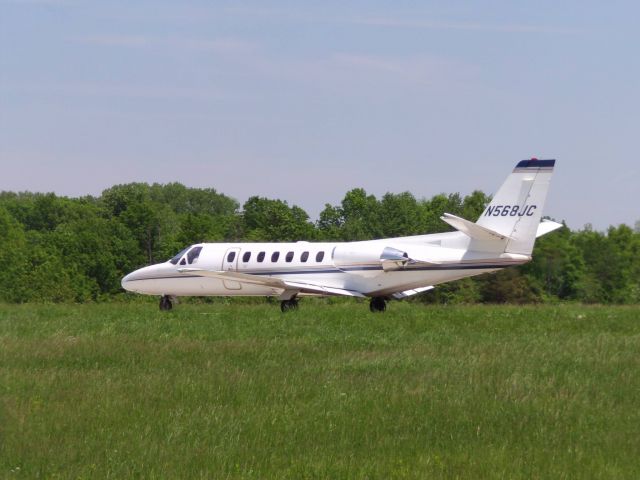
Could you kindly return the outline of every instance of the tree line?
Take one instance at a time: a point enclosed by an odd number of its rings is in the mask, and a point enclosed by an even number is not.
[[[446,212],[476,221],[491,198],[478,190],[464,197],[457,193],[436,195],[429,199],[418,199],[408,192],[386,194],[379,199],[359,187],[347,192],[339,205],[326,204],[315,223],[302,208],[280,200],[253,196],[241,208],[237,201],[212,189],[189,188],[178,183],[162,184],[129,183],[108,188],[98,197],[67,198],[50,193],[0,192],[0,302],[80,302],[106,300],[122,294],[120,279],[127,273],[144,265],[164,261],[186,246],[194,243],[225,241],[348,241],[442,232],[450,229],[439,217]],[[576,231],[565,227],[537,240],[532,262],[522,267],[442,285],[418,297],[418,301],[445,303],[476,302],[550,302],[564,300],[592,303],[640,303],[640,228],[621,225],[602,232],[587,227]]]

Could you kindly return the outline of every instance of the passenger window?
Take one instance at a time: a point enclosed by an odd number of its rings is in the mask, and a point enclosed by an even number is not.
[[[186,265],[186,259],[184,258],[180,261],[180,265]]]
[[[289,251],[286,255],[285,260],[289,263],[293,260],[294,254],[294,252],[293,251]]]
[[[196,263],[199,257],[202,247],[198,246],[193,248],[189,251],[187,255],[187,259],[189,264]]]
[[[300,259],[302,263],[307,262],[309,256],[309,252],[307,251],[306,251],[301,254],[301,258]]]
[[[279,252],[273,252],[272,256],[271,257],[271,261],[273,262],[277,262],[279,258]]]
[[[263,262],[265,257],[265,253],[266,252],[262,251],[257,255],[257,261],[259,262]]]
[[[323,260],[324,256],[324,251],[321,251],[317,253],[316,258],[316,262],[321,262]]]
[[[234,252],[236,251],[232,251],[231,253],[230,251],[227,257],[227,262],[231,263],[232,262],[234,261],[236,253]]]
[[[251,256],[251,252],[247,251],[249,252],[245,252],[243,255],[242,261],[245,263],[249,261]]]

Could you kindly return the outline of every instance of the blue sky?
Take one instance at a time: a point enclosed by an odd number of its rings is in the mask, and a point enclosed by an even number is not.
[[[0,190],[52,191],[66,195],[97,194],[113,184],[135,181],[162,182],[178,181],[190,186],[213,187],[242,201],[255,194],[286,200],[316,216],[326,202],[338,203],[349,188],[362,187],[377,195],[408,190],[420,198],[443,192],[495,191],[518,160],[531,157],[559,159],[545,213],[578,229],[589,221],[597,228],[640,220],[640,166],[635,157],[640,141],[640,5],[635,2],[427,2],[293,2],[135,1],[90,2],[78,0],[0,0]]]

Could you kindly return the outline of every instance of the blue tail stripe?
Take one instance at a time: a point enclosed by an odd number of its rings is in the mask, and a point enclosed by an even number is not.
[[[554,167],[555,163],[555,159],[550,159],[548,160],[522,160],[517,164],[516,168],[537,168],[550,167]]]

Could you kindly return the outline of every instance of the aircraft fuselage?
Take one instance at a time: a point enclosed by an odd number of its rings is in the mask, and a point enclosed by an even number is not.
[[[489,272],[508,266],[523,264],[531,258],[525,256],[501,253],[491,254],[467,250],[468,237],[458,232],[357,242],[318,243],[312,242],[280,243],[207,243],[194,245],[190,248],[201,247],[198,258],[190,263],[187,250],[174,264],[170,261],[142,268],[124,277],[122,284],[125,289],[144,294],[178,296],[279,296],[282,289],[266,285],[237,281],[230,275],[229,279],[208,277],[189,273],[190,268],[244,274],[327,287],[325,295],[332,295],[331,289],[353,292],[353,296],[383,296]],[[407,261],[400,260],[387,262],[380,257],[386,248],[406,254]],[[312,292],[300,291],[298,296],[323,295],[322,291]]]
[[[161,296],[160,309],[170,309],[172,296],[279,296],[283,311],[297,306],[296,297],[312,295],[337,295],[373,298],[369,307],[374,311],[384,311],[387,298],[401,299],[427,290],[438,284],[525,263],[530,260],[536,238],[561,227],[559,223],[541,220],[542,210],[556,161],[531,159],[519,162],[475,223],[445,212],[441,219],[457,230],[453,232],[355,242],[297,243],[207,243],[192,245],[166,262],[142,268],[123,277],[122,287],[135,292]]]

